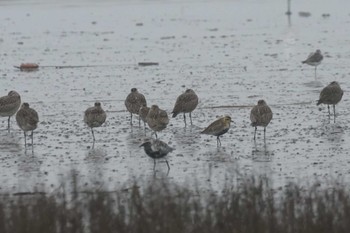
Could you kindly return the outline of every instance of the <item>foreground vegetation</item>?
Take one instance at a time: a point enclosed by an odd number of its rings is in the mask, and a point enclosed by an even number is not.
[[[309,187],[303,191],[296,185],[290,185],[284,190],[277,193],[271,189],[267,180],[263,179],[258,180],[250,179],[235,187],[226,187],[220,193],[213,191],[200,191],[178,186],[162,181],[156,181],[143,188],[138,187],[137,182],[131,188],[113,192],[91,191],[80,192],[76,190],[72,193],[62,192],[51,194],[21,195],[3,195],[0,201],[0,233],[74,233],[78,232],[101,233],[117,232],[138,233],[164,232],[175,233],[185,232],[198,233],[232,232],[243,233],[258,233],[262,232],[271,233],[304,233],[313,233],[350,232],[350,190],[335,184],[332,189],[322,190],[317,185]]]

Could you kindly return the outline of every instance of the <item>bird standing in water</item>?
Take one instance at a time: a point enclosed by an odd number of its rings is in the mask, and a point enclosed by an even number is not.
[[[343,95],[343,91],[340,86],[336,81],[333,81],[321,91],[319,99],[317,103],[317,105],[323,104],[327,104],[328,105],[328,109],[329,117],[330,119],[330,105],[333,105],[334,119],[334,124],[335,122],[336,115],[335,112],[335,105],[341,101]]]
[[[3,117],[8,117],[8,132],[10,132],[10,118],[16,113],[19,108],[21,104],[21,99],[19,94],[15,91],[10,91],[7,96],[0,97],[0,116]]]
[[[232,121],[230,116],[225,116],[221,118],[220,118],[212,123],[205,129],[200,133],[203,134],[212,135],[217,137],[217,145],[218,147],[221,146],[220,136],[226,133],[229,129]]]
[[[321,63],[323,59],[323,55],[322,55],[320,50],[318,49],[317,48],[316,52],[311,53],[306,60],[302,61],[303,64],[307,64],[311,66],[314,66],[315,68],[315,77],[316,79],[316,74],[317,66]]]
[[[94,106],[87,109],[84,114],[84,121],[91,129],[92,134],[93,138],[93,146],[94,148],[95,138],[93,128],[95,127],[99,127],[105,122],[106,118],[106,114],[104,110],[102,109],[101,104],[100,102],[95,102]]]
[[[16,120],[18,125],[24,132],[25,147],[27,147],[26,138],[26,132],[31,131],[32,145],[33,147],[33,137],[34,133],[33,132],[37,127],[39,120],[38,114],[34,109],[30,108],[28,103],[23,103],[21,107],[18,111],[16,115]]]
[[[125,101],[125,105],[127,109],[130,113],[131,118],[130,119],[130,123],[132,126],[132,115],[134,114],[138,115],[139,113],[140,108],[143,106],[147,106],[147,103],[144,95],[138,92],[137,88],[132,88],[131,91],[131,93],[129,93]],[[139,128],[141,124],[140,122],[141,120],[139,117]]]
[[[186,127],[186,118],[185,113],[189,113],[190,121],[192,126],[192,121],[191,112],[197,107],[198,103],[198,97],[195,92],[191,89],[187,89],[184,93],[179,96],[178,97],[176,101],[175,105],[172,112],[173,113],[172,118],[176,117],[179,113],[183,113],[183,114],[185,125]]]
[[[152,105],[148,113],[146,118],[146,122],[147,122],[149,127],[153,130],[156,137],[157,139],[157,132],[161,131],[166,128],[169,122],[169,119],[167,114],[166,111],[165,111],[161,109],[156,105]]]
[[[257,105],[254,106],[251,111],[250,115],[251,125],[256,128],[255,129],[254,136],[254,140],[256,139],[256,135],[257,127],[260,126],[264,127],[264,141],[266,138],[266,128],[267,126],[270,122],[273,116],[272,110],[271,109],[264,100],[259,100]]]

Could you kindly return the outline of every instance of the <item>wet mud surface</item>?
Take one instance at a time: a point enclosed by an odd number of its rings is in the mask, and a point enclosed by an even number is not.
[[[2,192],[27,192],[35,189],[54,190],[75,171],[84,187],[106,187],[111,190],[139,178],[145,180],[165,176],[168,168],[164,162],[158,161],[155,174],[153,170],[153,160],[147,157],[140,145],[143,138],[150,136],[150,129],[138,128],[138,120],[134,118],[133,127],[123,102],[133,86],[146,96],[148,105],[156,104],[170,114],[177,97],[188,88],[194,89],[199,97],[199,105],[192,115],[194,125],[185,127],[182,116],[171,118],[168,127],[158,134],[159,138],[177,149],[167,157],[171,168],[167,178],[180,184],[190,182],[220,187],[234,177],[238,180],[252,174],[270,177],[276,188],[284,187],[289,181],[306,182],[316,178],[322,183],[330,179],[349,180],[350,173],[349,102],[349,43],[350,3],[344,0],[332,4],[325,1],[315,9],[315,2],[293,1],[291,19],[285,15],[286,5],[284,1],[271,0],[263,3],[259,1],[219,1],[215,3],[196,1],[147,2],[107,1],[100,3],[85,1],[74,4],[68,2],[46,3],[0,2],[0,88],[1,96],[14,89],[39,113],[40,123],[34,134],[34,146],[25,150],[23,134],[15,123],[15,117],[11,119],[11,133],[6,132],[7,118],[0,118],[0,187]],[[267,138],[264,144],[262,128],[258,130],[257,141],[253,141],[254,130],[250,125],[250,109],[260,99],[265,99],[274,113],[273,120],[267,128]],[[336,107],[337,121],[329,120],[326,106],[316,106],[316,102],[323,87],[334,80],[338,81],[344,91],[343,99]],[[95,129],[96,144],[92,150],[92,133],[83,121],[83,112],[98,99],[107,113],[107,122],[101,127]],[[215,137],[198,133],[218,117],[229,114],[234,121],[229,132],[221,137],[222,147],[217,149]],[[313,67],[301,64],[308,54],[320,48],[325,58],[317,70],[316,80]],[[12,67],[24,62],[40,63],[39,71],[22,72]],[[138,66],[138,62],[159,62],[158,66]],[[300,17],[298,11],[310,11],[311,17]],[[72,68],[55,68],[55,66],[83,66]],[[325,12],[330,17],[322,17]]]

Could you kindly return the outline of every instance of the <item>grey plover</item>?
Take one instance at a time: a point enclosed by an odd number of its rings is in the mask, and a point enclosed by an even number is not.
[[[166,128],[169,122],[169,119],[167,114],[166,111],[165,111],[161,109],[156,105],[152,105],[147,115],[146,120],[147,123],[151,130],[152,129],[153,130],[156,137],[157,139],[157,132],[161,131]]]
[[[164,158],[166,155],[174,150],[175,149],[169,146],[169,145],[162,141],[157,139],[146,139],[140,146],[140,147],[144,147],[144,150],[146,154],[150,157],[154,159],[154,167],[153,169],[155,170],[156,163],[156,159]],[[169,172],[170,168],[170,167],[167,160],[165,159],[168,169]]]
[[[221,146],[220,136],[228,132],[229,129],[232,121],[230,116],[225,116],[216,120],[212,123],[205,129],[200,133],[203,134],[212,135],[217,137],[217,145],[218,147]]]
[[[39,120],[38,114],[34,109],[30,108],[28,103],[23,103],[21,107],[18,111],[16,115],[16,120],[18,125],[24,132],[25,147],[27,146],[26,137],[26,132],[31,131],[32,145],[33,147],[33,137],[34,133],[33,132],[37,127]]]
[[[93,145],[94,147],[95,138],[93,128],[98,127],[100,127],[105,121],[107,116],[104,110],[102,109],[101,104],[100,102],[95,102],[94,106],[87,109],[84,114],[84,121],[91,129],[92,134],[93,138]]]
[[[323,55],[322,55],[320,50],[318,49],[317,48],[316,52],[314,52],[310,53],[310,54],[307,58],[306,60],[302,61],[303,64],[307,64],[311,66],[314,66],[315,68],[315,77],[316,79],[316,74],[317,66],[321,63],[323,59]]]
[[[127,109],[130,113],[130,123],[132,126],[132,115],[134,114],[138,115],[139,114],[139,110],[141,106],[147,106],[147,103],[144,95],[138,92],[137,88],[132,88],[131,91],[131,93],[129,93],[125,101],[125,105]],[[140,117],[139,119],[139,127],[140,125]]]
[[[251,111],[250,116],[251,124],[254,128],[255,126],[254,137],[254,141],[256,138],[257,127],[260,126],[264,127],[264,141],[266,138],[266,128],[267,126],[270,122],[273,116],[272,110],[271,109],[264,100],[259,100],[257,105],[254,106]]]
[[[329,117],[330,119],[330,105],[333,105],[334,119],[334,123],[335,121],[335,116],[336,118],[335,109],[335,105],[341,101],[343,95],[343,91],[340,86],[336,81],[333,81],[321,91],[319,99],[317,103],[317,105],[323,104],[327,104],[328,108]]]
[[[178,97],[176,101],[175,105],[172,112],[173,113],[172,118],[176,117],[179,113],[183,113],[183,114],[185,125],[186,127],[186,118],[185,113],[189,113],[190,121],[192,126],[192,121],[191,112],[197,107],[198,103],[198,97],[195,92],[191,89],[187,89],[184,93],[179,96]]]
[[[149,107],[145,106],[141,106],[139,110],[139,117],[144,123],[144,128],[146,128],[147,116],[150,109]]]
[[[3,117],[8,117],[8,132],[10,132],[10,118],[16,113],[19,108],[21,104],[21,98],[19,94],[15,91],[10,91],[7,96],[0,97],[0,116]]]

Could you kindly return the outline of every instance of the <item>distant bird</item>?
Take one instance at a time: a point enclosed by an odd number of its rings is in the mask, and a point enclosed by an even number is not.
[[[17,111],[19,108],[21,104],[21,99],[19,94],[15,91],[10,91],[7,96],[0,97],[0,116],[3,117],[8,117],[8,132],[10,132],[10,117],[14,115]]]
[[[166,111],[165,111],[161,109],[156,105],[152,105],[148,113],[146,118],[146,122],[147,122],[149,127],[153,130],[156,137],[157,139],[157,133],[155,132],[158,132],[166,128],[169,122],[169,119],[167,114]]]
[[[139,115],[140,119],[144,122],[144,128],[146,128],[146,126],[147,120],[146,120],[148,113],[150,109],[150,108],[145,106],[141,106],[139,110]]]
[[[257,105],[252,108],[250,115],[251,125],[256,128],[255,129],[254,135],[254,139],[255,141],[256,137],[257,126],[261,126],[264,127],[264,140],[266,137],[266,128],[267,126],[270,122],[273,116],[272,110],[271,109],[264,100],[259,100]]]
[[[160,140],[156,139],[148,139],[140,145],[140,147],[144,147],[144,150],[146,154],[150,157],[154,159],[154,167],[153,169],[155,170],[156,163],[156,159],[159,159],[165,157],[166,155],[174,150],[175,149],[169,146],[164,142]],[[170,167],[167,160],[165,159],[168,169],[169,172],[170,168]]]
[[[200,133],[203,134],[212,135],[217,137],[217,145],[218,147],[221,146],[220,136],[226,133],[229,129],[232,121],[230,116],[225,116],[221,118],[220,118],[212,123],[205,129]]]
[[[135,88],[132,88],[131,91],[127,97],[125,101],[125,105],[127,109],[130,113],[131,118],[130,119],[130,123],[132,126],[132,114],[139,114],[139,110],[141,106],[147,106],[147,103],[144,95],[138,92],[139,91]],[[139,118],[139,127],[141,123]]]
[[[335,110],[335,105],[341,101],[343,95],[343,91],[340,86],[336,81],[333,81],[321,91],[319,99],[317,103],[317,105],[322,104],[327,104],[328,106],[328,110],[329,116],[330,118],[330,109],[329,105],[333,105],[334,117],[334,123],[335,121],[335,115],[336,117]]]
[[[190,120],[192,126],[192,121],[191,112],[197,107],[198,103],[198,97],[195,92],[191,89],[187,89],[184,93],[179,96],[178,97],[176,101],[175,105],[172,112],[173,113],[172,118],[176,117],[179,113],[183,113],[185,125],[186,127],[186,118],[185,113],[189,113]]]
[[[95,127],[99,127],[105,122],[106,118],[106,114],[104,110],[102,109],[101,104],[100,102],[95,102],[94,107],[90,107],[85,111],[84,116],[84,121],[91,129],[92,134],[93,138],[93,143],[95,142],[95,138],[93,128]]]
[[[316,52],[311,53],[306,60],[302,61],[303,64],[305,64],[305,63],[311,66],[315,66],[315,77],[316,79],[316,74],[317,66],[321,63],[323,59],[323,55],[322,55],[320,50],[318,49],[317,48]]]
[[[27,131],[31,131],[32,145],[33,147],[33,132],[37,127],[39,120],[38,114],[34,109],[30,108],[28,103],[23,103],[21,107],[18,111],[16,115],[16,120],[18,125],[24,132],[25,147],[27,146],[26,139],[26,133]]]

